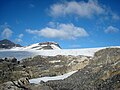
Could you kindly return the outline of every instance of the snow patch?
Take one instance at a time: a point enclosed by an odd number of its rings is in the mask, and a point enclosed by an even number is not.
[[[49,61],[49,63],[58,63],[62,61],[60,60],[52,60],[54,61]]]
[[[52,77],[44,77],[32,79],[28,80],[30,81],[30,83],[40,84],[38,83],[42,81],[46,82],[52,80],[62,80],[70,76],[76,72],[78,71],[73,71],[68,73],[67,73],[63,75],[56,76]]]
[[[43,43],[38,43],[27,46],[23,47],[18,47],[20,48],[16,47],[15,47],[10,50],[44,50],[45,48],[43,47],[48,46],[52,46],[50,47],[54,50],[60,50],[60,47],[56,45],[58,44],[56,43],[51,42],[47,42],[45,43],[41,44]]]

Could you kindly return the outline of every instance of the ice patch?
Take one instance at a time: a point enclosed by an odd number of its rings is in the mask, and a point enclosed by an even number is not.
[[[70,76],[74,73],[78,71],[73,71],[68,73],[67,73],[63,75],[56,76],[52,77],[44,77],[32,79],[28,80],[30,81],[30,83],[40,84],[38,83],[42,81],[46,82],[52,80],[62,80]]]

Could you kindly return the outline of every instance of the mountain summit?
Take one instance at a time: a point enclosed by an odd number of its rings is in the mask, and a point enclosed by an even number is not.
[[[34,50],[50,50],[61,49],[61,48],[58,43],[52,42],[43,42],[34,44],[24,47],[21,48],[24,50],[31,50],[29,49]]]
[[[16,44],[13,42],[7,39],[3,39],[5,40],[1,40],[0,43],[0,48],[5,49],[10,49],[14,47],[23,47],[21,45],[17,44]]]

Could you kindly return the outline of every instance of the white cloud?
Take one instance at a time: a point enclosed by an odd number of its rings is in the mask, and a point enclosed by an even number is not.
[[[39,31],[37,30],[26,29],[26,33],[27,32],[31,34],[39,34]]]
[[[36,6],[33,4],[29,4],[29,8],[34,8]]]
[[[22,42],[23,42],[23,40],[19,38],[16,38],[15,40],[17,43]]]
[[[12,36],[13,32],[10,28],[6,27],[6,29],[5,27],[1,35],[2,37],[3,38],[8,39]]]
[[[110,8],[104,5],[98,3],[98,0],[88,0],[87,2],[83,1],[78,1],[80,2],[74,1],[67,1],[62,3],[58,3],[51,5],[48,14],[49,12],[50,16],[57,17],[62,17],[70,15],[76,15],[80,17],[92,18],[90,17],[97,15],[98,15],[110,17],[110,19],[117,20],[119,20],[120,18],[120,16],[112,11]]]
[[[10,24],[9,26],[7,22],[6,22],[2,25],[0,25],[0,27],[5,29],[6,28],[10,28]]]
[[[18,38],[23,38],[24,34],[20,34],[19,33]]]
[[[73,14],[83,17],[90,17],[96,14],[103,14],[104,12],[104,8],[98,4],[98,2],[94,0],[90,0],[87,2],[82,1],[80,2],[74,1],[62,3],[55,4],[50,7],[50,13],[51,15],[56,17],[61,16],[72,14]]]
[[[49,21],[48,26],[54,28],[56,27],[56,23],[52,22],[50,22]]]
[[[117,14],[113,13],[112,14],[112,18],[115,20],[120,20],[120,18]]]
[[[105,33],[115,33],[119,31],[119,29],[115,27],[111,26],[108,26],[105,31]]]
[[[20,33],[22,34],[19,34],[15,40],[17,43],[23,42],[22,37],[23,39],[24,34]]]
[[[89,36],[89,35],[84,28],[74,26],[73,24],[60,24],[55,27],[57,28],[51,28],[47,27],[40,30],[35,30],[27,29],[26,31],[29,33],[34,34],[48,38],[52,38],[67,39],[75,39],[79,37],[84,37]]]

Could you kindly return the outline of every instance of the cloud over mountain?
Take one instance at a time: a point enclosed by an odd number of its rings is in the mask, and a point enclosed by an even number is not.
[[[31,34],[36,34],[36,35],[48,38],[52,38],[67,39],[75,39],[79,37],[84,37],[89,36],[88,32],[83,28],[74,26],[73,24],[60,24],[58,25],[54,28],[46,27],[40,30],[35,30],[27,29],[26,31]]]
[[[12,36],[13,32],[9,27],[5,27],[7,28],[4,28],[3,32],[1,34],[2,38],[7,39],[8,39]]]

